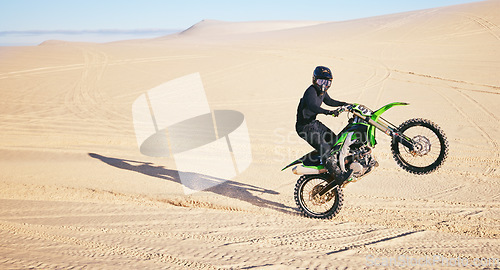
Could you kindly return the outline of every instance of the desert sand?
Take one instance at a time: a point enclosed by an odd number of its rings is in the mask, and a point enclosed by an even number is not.
[[[123,41],[103,44],[48,41],[34,47],[0,47],[0,269],[359,269],[376,267],[437,268],[489,267],[500,254],[500,35],[500,1],[491,0],[482,2],[341,22],[247,22],[235,23],[205,20],[180,33],[155,39]],[[369,175],[345,187],[345,202],[340,214],[331,220],[308,219],[300,215],[293,199],[294,186],[298,176],[280,169],[312,149],[296,135],[294,129],[296,106],[304,91],[310,85],[313,68],[319,64],[332,67],[335,79],[329,95],[339,100],[364,104],[374,110],[392,101],[410,102],[410,106],[393,108],[384,117],[397,125],[408,119],[420,117],[432,120],[445,130],[450,146],[449,156],[442,168],[427,176],[412,175],[399,168],[392,157],[389,138],[379,132],[374,152],[381,165]],[[211,110],[235,110],[244,114],[251,144],[252,164],[235,178],[203,191],[185,195],[173,157],[151,157],[141,154],[136,139],[132,116],[132,104],[140,95],[161,84],[192,73],[200,74]],[[337,133],[348,121],[344,114],[336,119],[322,115],[317,117]]]

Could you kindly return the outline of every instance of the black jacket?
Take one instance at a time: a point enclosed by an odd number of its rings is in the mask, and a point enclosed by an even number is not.
[[[302,126],[306,125],[310,123],[316,119],[317,114],[330,114],[330,111],[324,109],[320,107],[323,102],[327,105],[335,107],[342,106],[346,105],[347,103],[335,100],[330,97],[327,92],[321,95],[321,90],[312,84],[305,92],[299,103],[297,110],[297,119],[296,126]]]

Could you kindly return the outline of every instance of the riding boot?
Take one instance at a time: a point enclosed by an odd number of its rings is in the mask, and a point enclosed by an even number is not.
[[[333,154],[325,159],[323,163],[324,163],[325,167],[332,178],[337,178],[337,176],[341,174],[341,171],[338,165],[336,154]]]
[[[330,182],[317,193],[319,196],[323,196],[324,195],[329,191],[336,186],[342,187],[342,184],[351,177],[352,177],[353,173],[353,171],[351,168],[350,170],[344,173],[342,173],[337,176]]]
[[[336,184],[340,185],[342,184],[351,177],[352,177],[353,172],[352,168],[346,172],[342,172],[338,164],[337,157],[336,159],[336,154],[334,154],[327,158],[325,162],[324,161],[325,167],[332,178],[333,179],[334,179]]]
[[[335,180],[335,182],[339,185],[341,185],[346,181],[353,176],[354,173],[352,169],[350,169],[346,172],[344,172],[339,175]]]

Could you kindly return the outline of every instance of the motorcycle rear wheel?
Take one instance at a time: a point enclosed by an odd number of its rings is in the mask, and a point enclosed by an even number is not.
[[[330,219],[337,215],[341,210],[343,203],[343,193],[340,187],[333,188],[324,195],[320,197],[315,194],[328,184],[327,180],[329,176],[325,174],[321,174],[317,175],[305,175],[299,178],[295,186],[294,195],[295,201],[302,214],[309,218]]]
[[[428,174],[437,170],[444,162],[448,154],[449,146],[447,139],[441,128],[429,120],[419,118],[407,120],[397,128],[398,132],[412,139],[414,143],[414,151],[412,152],[406,147],[397,141],[393,140],[391,147],[394,158],[399,166],[410,173],[417,174]]]

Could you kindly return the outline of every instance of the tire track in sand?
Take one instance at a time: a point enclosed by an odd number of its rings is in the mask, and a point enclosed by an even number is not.
[[[500,41],[500,27],[495,24],[492,22],[482,17],[471,14],[466,13],[462,13],[464,16],[478,24],[494,37],[499,41]]]
[[[379,91],[375,99],[375,104],[379,104],[384,89],[384,85],[387,80],[391,75],[391,70],[383,63],[367,57],[358,55],[357,57],[360,57],[364,59],[362,62],[359,62],[351,60],[347,61],[354,63],[366,66],[373,68],[373,72],[370,77],[366,79],[357,85],[364,84],[361,87],[361,91],[355,100],[359,101],[364,95],[365,97],[366,90],[381,84]]]
[[[86,249],[94,250],[97,254],[116,255],[145,260],[155,261],[161,263],[166,263],[192,269],[220,269],[212,265],[178,258],[173,256],[157,252],[140,251],[133,248],[129,248],[118,245],[111,245],[96,241],[89,240],[85,240],[81,238],[57,235],[55,232],[61,228],[51,228],[47,226],[27,224],[19,224],[2,221],[0,224],[0,230],[7,231],[16,235],[22,235],[27,238],[42,239],[53,242],[71,245],[82,246]]]
[[[187,232],[168,231],[159,229],[125,229],[130,226],[115,228],[107,226],[94,228],[83,226],[52,226],[26,223],[20,224],[2,221],[0,223],[0,231],[6,231],[19,237],[33,241],[37,239],[66,245],[84,247],[84,254],[80,252],[80,256],[92,257],[97,256],[117,256],[131,258],[135,260],[151,260],[158,263],[166,263],[193,269],[223,269],[212,264],[183,259],[163,253],[155,252],[153,248],[146,248],[151,244],[159,242],[170,243],[178,241],[190,241],[199,248],[193,248],[193,252],[206,252],[208,256],[200,256],[209,261],[218,261],[224,256],[233,257],[240,250],[244,251],[259,250],[269,260],[283,259],[283,255],[276,250],[296,250],[321,253],[328,255],[348,250],[360,248],[406,236],[415,232],[411,231],[391,228],[387,229],[383,228],[372,229],[368,228],[356,228],[356,224],[351,224],[337,230],[327,229],[313,229],[303,234],[304,228],[295,226],[301,221],[297,221],[273,233],[269,233],[266,228],[255,228],[254,232],[237,235],[237,233],[223,234],[211,234],[187,230]],[[107,244],[116,235],[120,235],[121,242],[133,243],[139,241],[134,247],[129,247],[119,244]],[[207,242],[209,247],[225,247],[202,251]],[[234,258],[238,260],[247,260],[244,258]],[[245,226],[240,232],[247,231]],[[148,244],[149,240],[154,242]]]
[[[420,230],[442,232],[477,237],[495,238],[500,236],[500,228],[498,225],[498,203],[493,202],[487,203],[471,203],[441,200],[430,196],[437,195],[438,198],[446,194],[460,189],[462,186],[455,186],[419,199],[411,198],[383,197],[360,195],[349,195],[351,203],[343,209],[344,213],[339,218],[339,220],[347,220],[363,224],[376,224],[381,226],[397,228],[411,228],[415,230]]]
[[[52,73],[64,72],[73,70],[82,69],[85,67],[85,63],[76,63],[78,64],[73,64],[53,66],[34,68],[22,70],[0,73],[0,80],[32,75],[40,75]],[[146,63],[168,61],[179,59],[196,59],[208,56],[192,55],[176,55],[174,56],[148,57],[140,58],[135,58],[115,60],[108,63],[110,66],[131,64],[140,63]]]
[[[190,206],[164,208],[169,202],[147,197],[129,196],[125,198],[117,197],[117,193],[103,193],[98,200],[105,202],[118,202],[118,204],[99,204],[35,201],[3,200],[0,205],[0,230],[2,234],[20,237],[30,244],[26,250],[38,247],[44,243],[49,243],[52,251],[62,247],[77,252],[69,255],[84,259],[103,258],[137,261],[151,261],[165,267],[172,265],[189,268],[206,267],[220,268],[227,267],[249,267],[256,263],[255,255],[260,262],[270,263],[298,261],[316,258],[328,269],[334,268],[336,254],[348,251],[356,253],[371,252],[392,252],[399,255],[403,245],[417,239],[424,239],[412,244],[416,246],[424,241],[433,247],[432,254],[446,254],[459,245],[466,245],[462,242],[454,246],[446,246],[426,236],[422,230],[446,231],[447,221],[442,215],[436,217],[432,211],[423,211],[410,199],[409,206],[399,210],[393,202],[393,209],[378,209],[377,204],[361,208],[346,207],[336,220],[315,220],[279,212],[262,211],[257,208],[245,207],[249,211],[228,211],[224,207],[216,209],[211,205],[206,205],[206,209],[195,209]],[[471,256],[479,252],[492,252],[491,247],[478,245],[469,251],[457,251],[460,256]],[[442,236],[455,239],[460,239],[477,235],[468,231]],[[485,235],[479,240],[487,244],[491,240]],[[79,188],[72,191],[64,189],[57,192],[78,193]],[[474,219],[475,208],[466,213]],[[204,208],[202,203],[196,203],[197,208]],[[4,238],[4,243],[17,239]],[[442,226],[434,230],[431,225]],[[383,246],[395,248],[385,250]],[[60,254],[67,257],[67,251]],[[460,205],[454,209],[464,208]]]
[[[456,111],[462,115],[464,119],[468,122],[485,138],[487,142],[494,150],[492,151],[496,157],[500,157],[500,147],[497,141],[490,136],[487,132],[474,121],[470,117],[467,113],[462,110],[459,106],[448,97],[435,87],[431,87],[431,90],[432,89],[451,105]],[[488,114],[491,116],[491,113],[485,112]]]
[[[462,84],[469,85],[476,87],[486,88],[489,90],[481,90],[475,89],[463,88],[451,87],[453,88],[468,91],[484,93],[496,95],[500,95],[500,86],[485,84],[476,83],[472,82],[458,80],[445,78],[440,77],[426,74],[416,73],[412,71],[404,71],[395,69],[391,69],[391,72],[392,71],[406,75],[409,75],[421,77],[452,83]],[[421,82],[418,83],[422,84]]]

